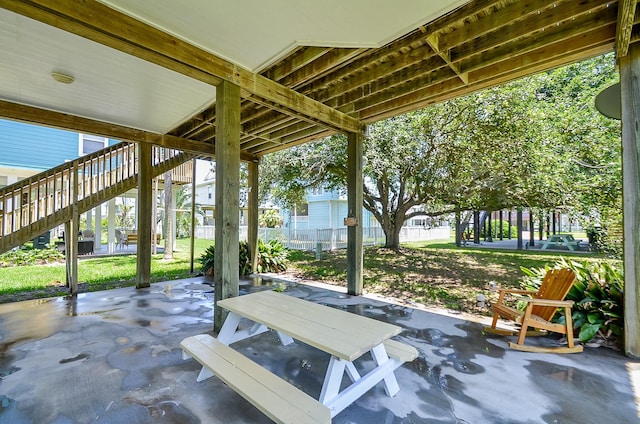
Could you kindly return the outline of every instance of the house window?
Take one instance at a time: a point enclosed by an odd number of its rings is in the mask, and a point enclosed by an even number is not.
[[[79,134],[79,156],[86,155],[95,152],[104,148],[108,146],[108,138],[95,136],[93,135]]]
[[[295,216],[308,216],[308,204],[306,203],[300,203],[302,204],[297,204],[294,211]]]
[[[208,191],[208,199],[212,199],[213,193],[213,189],[212,185],[210,185],[207,187]]]
[[[324,193],[324,188],[322,187],[313,187],[312,190],[312,195],[323,195]]]

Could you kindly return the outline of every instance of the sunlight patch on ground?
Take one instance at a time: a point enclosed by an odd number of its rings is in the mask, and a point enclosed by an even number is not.
[[[640,419],[640,363],[627,363],[627,368],[635,400],[636,410]]]

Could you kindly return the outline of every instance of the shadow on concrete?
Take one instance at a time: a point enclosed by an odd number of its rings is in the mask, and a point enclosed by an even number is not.
[[[242,423],[266,423],[271,421],[216,378],[195,382],[200,366],[195,360],[182,360],[179,342],[187,336],[212,332],[212,286],[203,277],[155,284],[149,289],[128,288],[0,305],[0,423]],[[609,349],[586,347],[583,354],[567,355],[526,353],[507,349],[508,338],[483,334],[481,323],[365,297],[355,297],[316,286],[256,279],[242,282],[241,294],[280,286],[287,294],[402,326],[405,331],[397,338],[418,348],[420,357],[397,370],[401,391],[390,399],[380,384],[334,418],[333,423],[638,423],[638,408],[631,377],[639,379],[640,365]],[[312,396],[318,396],[329,356],[300,342],[287,346],[280,345],[275,335],[269,332],[238,343],[234,347]],[[555,338],[542,338],[538,343],[555,344]]]

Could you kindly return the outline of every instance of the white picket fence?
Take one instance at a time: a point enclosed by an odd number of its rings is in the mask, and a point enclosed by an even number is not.
[[[258,237],[264,241],[275,239],[279,240],[289,249],[312,251],[317,251],[319,243],[323,252],[337,249],[343,249],[347,247],[347,228],[331,229],[304,229],[282,228],[259,228]],[[447,226],[429,229],[421,227],[402,227],[400,234],[400,242],[415,241],[421,241],[449,239],[451,229]],[[363,228],[363,245],[377,245],[384,244],[385,238],[383,231],[380,227]],[[215,240],[215,226],[195,226],[195,238]],[[240,229],[240,240],[247,240],[247,227],[243,225]]]

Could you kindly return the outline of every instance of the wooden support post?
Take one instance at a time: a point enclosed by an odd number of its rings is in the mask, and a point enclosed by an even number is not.
[[[347,193],[348,191],[347,252],[347,285],[348,293],[352,295],[361,295],[363,290],[363,234],[362,230],[363,186],[363,165],[362,161],[363,153],[363,135],[358,133],[349,133],[348,138]]]
[[[508,213],[508,239],[511,240],[512,238],[512,213],[511,209]]]
[[[107,253],[112,254],[115,250],[116,245],[115,234],[115,208],[116,204],[115,199],[110,199],[108,203],[107,228]]]
[[[500,210],[499,213],[499,238],[502,242],[503,238],[503,210]]]
[[[640,260],[640,45],[631,43],[628,55],[619,59],[619,64],[621,79],[622,137],[622,149],[625,153],[622,158],[623,180],[623,199],[624,273],[625,280],[624,301],[624,336],[625,352],[627,356],[640,359],[640,268],[638,264]]]
[[[248,162],[248,210],[248,236],[247,234],[251,267],[252,271],[255,272],[258,264],[258,187],[259,165],[257,162]]]
[[[493,242],[492,227],[492,213],[493,212],[487,211],[487,229],[485,237],[486,241],[491,242]]]
[[[137,215],[137,265],[136,288],[141,288],[150,287],[151,275],[151,222],[153,210],[152,192],[152,145],[145,143],[138,143],[139,154],[138,157],[138,201],[136,205]]]
[[[78,169],[76,163],[73,167],[69,175],[70,194],[71,196],[70,202],[72,211],[72,218],[65,227],[66,267],[67,272],[66,279],[66,283],[69,288],[72,295],[77,294],[78,286],[78,251],[79,215],[77,206],[78,192]]]
[[[214,291],[214,333],[218,333],[226,318],[227,312],[217,305],[218,301],[239,295],[239,181],[240,159],[240,86],[225,81],[216,87],[216,138],[215,142],[216,160],[215,221]]]
[[[192,162],[192,171],[191,194],[191,211],[190,215],[191,219],[190,232],[190,272],[193,273],[194,271],[195,228],[196,220],[195,216],[196,204],[196,177],[197,159],[194,158]]]

